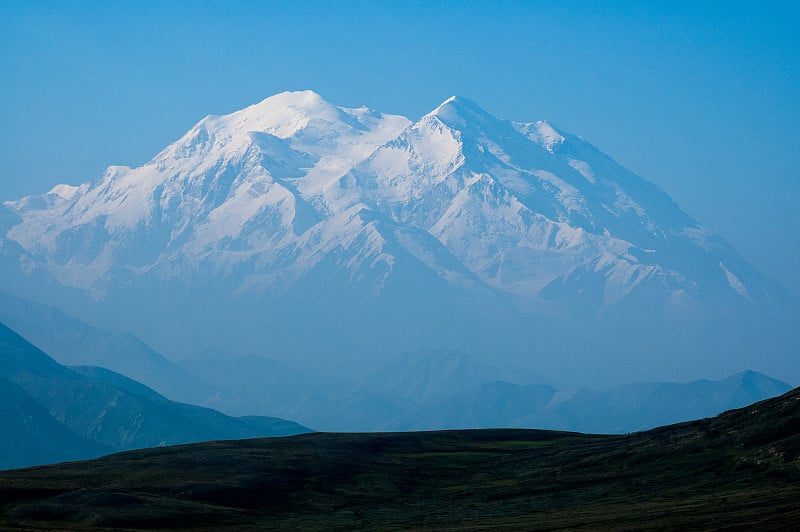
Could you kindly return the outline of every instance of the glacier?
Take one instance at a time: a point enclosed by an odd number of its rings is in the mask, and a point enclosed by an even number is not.
[[[461,349],[563,378],[609,381],[718,376],[753,368],[791,380],[800,378],[794,357],[799,342],[792,325],[798,304],[786,290],[750,267],[732,247],[687,215],[660,188],[624,168],[584,140],[545,121],[521,123],[495,117],[464,97],[452,97],[416,121],[367,109],[339,108],[312,91],[281,93],[227,116],[208,116],[141,167],[111,166],[100,178],[76,186],[60,185],[45,194],[4,202],[0,216],[0,290],[56,306],[111,330],[130,330],[172,358],[190,357],[199,350],[214,349],[236,356],[254,353],[299,360],[335,372],[353,372],[389,356],[422,349]]]

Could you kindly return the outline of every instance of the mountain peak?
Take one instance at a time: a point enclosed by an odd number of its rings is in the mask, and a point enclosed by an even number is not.
[[[430,116],[435,116],[450,127],[457,126],[462,127],[469,123],[485,123],[489,121],[496,121],[497,119],[488,113],[474,102],[462,96],[451,96],[430,113]]]
[[[448,98],[441,103],[437,108],[437,110],[445,107],[466,108],[470,107],[480,109],[479,105],[473,101],[463,96],[459,95],[453,95]]]
[[[333,105],[328,102],[319,94],[311,90],[303,90],[299,91],[285,91],[268,97],[251,107],[269,106],[270,107],[297,107],[306,109]]]
[[[309,90],[304,91],[284,92],[269,97],[258,103],[224,116],[207,118],[211,121],[221,126],[234,129],[266,131],[283,138],[290,136],[308,125],[310,121],[320,120],[326,122],[335,122],[341,112],[338,108],[328,102],[318,94]]]

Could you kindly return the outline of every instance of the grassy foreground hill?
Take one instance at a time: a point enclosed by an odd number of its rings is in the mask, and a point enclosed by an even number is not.
[[[533,430],[488,430],[368,434],[311,434],[282,438],[213,442],[127,452],[89,461],[0,472],[0,528],[66,529],[104,527],[275,529],[521,529],[530,530],[757,529],[761,531],[794,529],[800,521],[800,388],[783,395],[711,418],[623,436],[604,436]]]

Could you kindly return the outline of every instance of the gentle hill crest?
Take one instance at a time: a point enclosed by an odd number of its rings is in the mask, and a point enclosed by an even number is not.
[[[286,529],[375,528],[519,529],[636,530],[750,528],[779,531],[792,528],[800,517],[800,388],[789,393],[711,418],[624,436],[604,436],[530,430],[499,430],[366,434],[310,434],[287,438],[216,442],[130,452],[85,462],[0,473],[0,527],[80,527],[170,528],[177,526]]]

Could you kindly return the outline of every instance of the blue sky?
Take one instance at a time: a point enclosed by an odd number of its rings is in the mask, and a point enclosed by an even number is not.
[[[45,2],[0,0],[0,83],[5,104],[0,107],[2,177],[0,181],[0,200],[45,191],[59,182],[75,184],[98,177],[108,164],[140,165],[206,115],[228,113],[284,90],[311,88],[339,106],[362,106],[417,118],[453,94],[465,95],[496,115],[520,121],[546,119],[562,129],[584,137],[624,165],[665,189],[688,213],[732,243],[755,266],[800,294],[800,99],[800,13],[794,2],[441,2]]]

